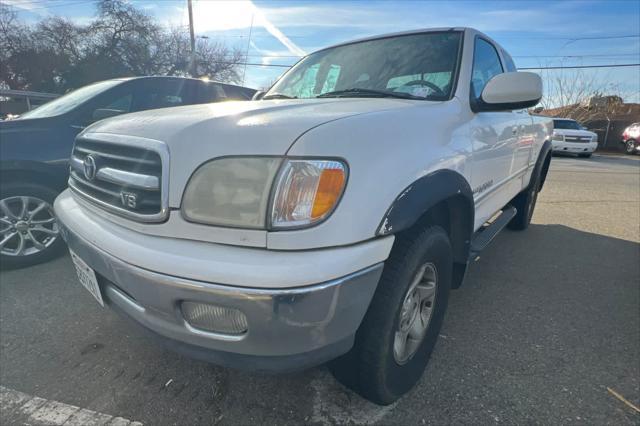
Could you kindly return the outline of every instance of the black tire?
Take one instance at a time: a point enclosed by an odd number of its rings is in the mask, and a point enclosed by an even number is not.
[[[587,153],[589,154],[579,154],[579,157],[584,158],[590,158],[592,157],[592,153]]]
[[[533,175],[529,187],[516,196],[511,202],[510,204],[517,209],[517,213],[507,226],[510,230],[524,230],[528,228],[532,218],[536,204],[540,188],[540,171],[537,171],[535,175]]]
[[[453,268],[451,244],[446,232],[439,226],[425,226],[407,231],[397,237],[392,253],[385,264],[382,276],[371,304],[356,335],[354,347],[348,354],[330,363],[331,370],[337,379],[367,399],[379,405],[391,404],[414,387],[421,377],[436,343],[447,306]],[[413,355],[401,365],[396,360],[394,353],[394,339],[399,325],[401,308],[418,270],[427,264],[435,269],[437,278],[430,319],[427,322],[426,330]]]
[[[631,155],[635,154],[636,141],[632,139],[631,139],[625,142],[625,151],[626,153]]]
[[[3,269],[10,269],[24,267],[44,262],[52,259],[58,256],[64,252],[65,243],[59,234],[51,244],[42,250],[31,254],[16,256],[0,253],[0,267]],[[0,200],[5,200],[11,197],[16,197],[25,196],[39,199],[48,203],[51,207],[59,192],[51,188],[37,184],[13,182],[9,182],[0,186]],[[0,233],[1,240],[5,233]],[[4,217],[4,212],[0,214]],[[4,222],[2,225],[4,230]]]

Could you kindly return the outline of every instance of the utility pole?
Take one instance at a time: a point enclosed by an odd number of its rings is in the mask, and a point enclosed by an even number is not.
[[[187,0],[188,6],[189,27],[190,33],[190,37],[191,55],[190,62],[189,71],[192,77],[195,77],[196,71],[196,61],[195,42],[195,38],[193,21],[192,0]]]

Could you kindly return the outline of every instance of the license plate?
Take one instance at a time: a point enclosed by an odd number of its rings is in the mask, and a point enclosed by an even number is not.
[[[94,270],[75,253],[71,250],[69,250],[73,262],[80,282],[94,297],[100,305],[104,307],[104,303]]]

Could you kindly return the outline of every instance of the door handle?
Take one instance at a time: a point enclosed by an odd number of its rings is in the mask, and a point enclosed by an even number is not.
[[[514,126],[512,129],[512,134],[514,134],[514,135],[518,133],[518,131],[517,127]]]

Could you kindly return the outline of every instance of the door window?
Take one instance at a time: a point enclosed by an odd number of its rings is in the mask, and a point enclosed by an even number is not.
[[[152,79],[144,82],[144,83],[137,92],[135,103],[134,110],[138,111],[163,108],[190,104],[188,90],[190,86],[188,80],[174,80],[162,79],[154,80]]]
[[[117,110],[123,113],[129,112],[131,111],[131,107],[133,96],[131,93],[120,97],[102,108],[109,109]]]
[[[198,88],[198,102],[205,103],[209,103],[223,101],[229,98],[227,91],[220,84],[212,82],[208,82],[206,83],[202,83]]]
[[[133,111],[134,95],[132,85],[125,83],[106,93],[97,97],[83,109],[78,118],[78,124],[83,126],[96,121],[96,111],[103,109],[113,110],[121,114],[127,113]]]
[[[491,78],[498,74],[502,73],[503,69],[497,52],[494,46],[485,40],[480,38],[476,39],[473,63],[472,80],[472,92],[477,100],[479,99],[483,89]]]

